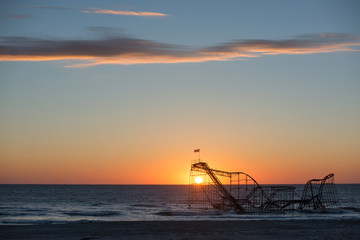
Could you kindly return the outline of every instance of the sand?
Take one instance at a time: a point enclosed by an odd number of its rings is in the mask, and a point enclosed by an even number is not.
[[[0,239],[73,239],[82,240],[101,239],[105,240],[118,239],[160,239],[193,239],[226,239],[230,240],[235,239],[360,239],[360,220],[305,220],[277,221],[263,220],[261,221],[149,221],[127,222],[76,223],[60,224],[9,226],[4,225],[0,226]]]

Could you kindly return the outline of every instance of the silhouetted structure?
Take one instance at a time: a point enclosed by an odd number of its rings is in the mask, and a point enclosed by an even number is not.
[[[299,207],[299,209],[309,210],[316,209],[326,209],[336,207],[338,204],[338,198],[336,189],[334,181],[334,174],[332,173],[321,179],[313,179],[308,181],[305,186],[304,189]]]
[[[210,168],[207,163],[200,160],[195,160],[191,165],[188,203],[190,207],[201,208],[213,208],[221,210],[234,210],[238,212],[269,211],[281,211],[299,209],[325,209],[337,207],[338,201],[334,180],[334,174],[330,174],[323,179],[314,179],[309,181],[305,186],[302,197],[299,201],[294,199],[295,193],[295,187],[282,185],[264,186],[259,185],[254,178],[247,174],[242,172],[230,172],[218,170]],[[199,177],[203,178],[201,183],[194,181]]]

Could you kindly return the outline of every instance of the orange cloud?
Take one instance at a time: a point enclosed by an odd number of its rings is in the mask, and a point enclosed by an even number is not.
[[[68,67],[85,67],[103,64],[115,64],[124,65],[158,63],[174,63],[241,60],[268,55],[293,54],[307,54],[355,51],[360,51],[356,48],[360,46],[360,37],[347,35],[335,34],[327,34],[325,35],[310,35],[301,37],[296,39],[282,40],[243,40],[230,42],[205,48],[198,49],[133,38],[128,38],[123,36],[104,39],[92,40],[52,40],[18,37],[0,37],[0,61],[42,61],[65,60],[75,60],[81,62],[69,65]]]
[[[139,11],[141,12],[129,11],[119,11],[106,9],[90,8],[92,9],[82,10],[82,12],[92,14],[90,13],[100,14],[104,14],[119,15],[123,15],[140,16],[144,16],[157,17],[161,17],[168,16],[168,14],[153,12]]]

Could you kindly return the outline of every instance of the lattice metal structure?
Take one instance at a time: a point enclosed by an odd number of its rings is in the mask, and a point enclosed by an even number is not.
[[[337,196],[334,184],[333,175],[328,175],[327,178],[310,180],[305,187],[302,199],[294,200],[295,192],[295,187],[286,185],[262,186],[258,184],[256,180],[246,173],[240,172],[230,172],[213,169],[205,162],[198,160],[194,160],[191,165],[188,202],[189,207],[198,208],[225,210],[234,210],[240,213],[244,212],[273,211],[281,211],[298,209],[303,209],[325,207],[333,206],[337,201]]]
[[[299,209],[307,210],[318,209],[325,209],[338,208],[338,197],[335,184],[334,178],[334,174],[332,173],[321,179],[313,179],[308,181],[305,186],[303,192],[301,201],[299,205]]]
[[[263,211],[276,211],[289,210],[293,208],[292,202],[294,201],[294,191],[295,187],[289,186],[261,186],[248,174],[241,172],[229,172],[213,169],[210,168],[206,162],[198,161],[192,163],[190,173],[189,196],[188,200],[189,206],[196,208],[213,208],[221,210],[234,210],[238,212]],[[199,177],[203,180],[201,183],[196,181]]]

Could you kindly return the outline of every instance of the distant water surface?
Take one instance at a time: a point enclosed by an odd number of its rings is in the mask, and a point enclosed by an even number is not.
[[[275,213],[255,213],[237,214],[233,212],[224,212],[212,210],[200,210],[188,208],[187,202],[188,186],[184,185],[0,185],[0,224],[34,224],[103,221],[152,221],[163,220],[167,221],[186,220],[255,220],[266,219],[271,220],[276,219],[281,220],[304,219],[360,219],[360,184],[337,184],[340,206],[338,210],[325,213],[312,213],[299,211]],[[295,185],[299,194],[305,185]]]

